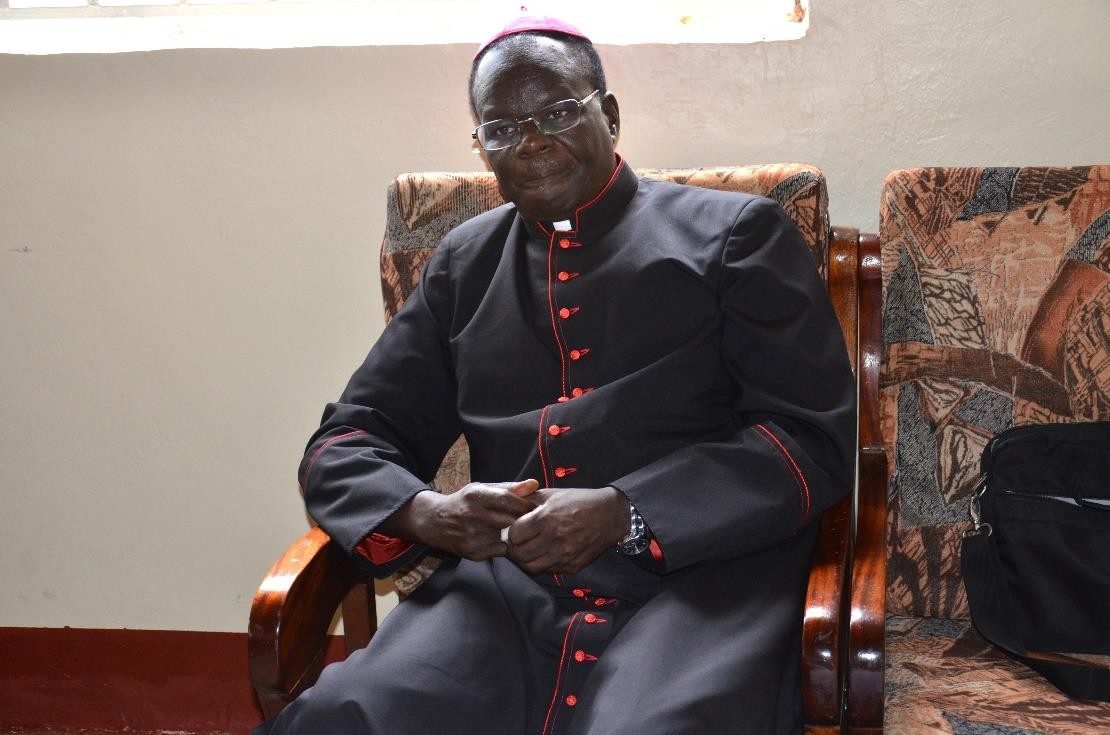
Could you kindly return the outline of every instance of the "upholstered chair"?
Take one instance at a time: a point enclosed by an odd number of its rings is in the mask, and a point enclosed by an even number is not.
[[[848,730],[877,733],[885,725],[887,733],[1110,733],[1110,705],[1070,700],[1037,674],[1003,655],[979,636],[971,622],[960,567],[961,540],[970,527],[969,499],[978,479],[980,453],[992,436],[1008,427],[1039,423],[1105,420],[1110,416],[1110,165],[1066,168],[939,168],[896,170],[887,177],[881,192],[881,257],[862,278],[882,280],[882,305],[861,303],[861,358],[869,367],[863,370],[859,526],[853,575],[851,640],[848,653]]]
[[[294,543],[271,569],[254,599],[249,632],[252,681],[267,719],[314,682],[325,660],[328,625],[342,598],[347,651],[366,645],[375,628],[373,593],[322,530],[314,527]],[[463,221],[503,203],[493,176],[488,173],[416,173],[399,176],[388,189],[386,230],[381,251],[381,278],[387,319],[392,318],[417,285],[422,265],[429,259],[444,234]],[[855,364],[856,277],[858,232],[848,229],[833,229],[828,225],[826,180],[819,170],[799,163],[747,167],[686,170],[640,170],[642,176],[685,184],[765,195],[778,201],[794,219],[827,282]],[[810,582],[804,624],[803,669],[806,718],[811,733],[839,733],[843,683],[840,664],[841,614],[849,542],[851,499],[847,498],[824,514]],[[468,455],[462,438],[449,451],[432,485],[442,492],[452,492],[468,482]],[[436,570],[437,559],[428,558],[395,574],[392,582],[402,598]]]

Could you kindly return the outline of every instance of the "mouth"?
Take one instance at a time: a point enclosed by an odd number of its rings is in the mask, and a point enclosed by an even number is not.
[[[550,159],[544,160],[534,160],[526,162],[519,170],[519,176],[517,180],[527,187],[539,187],[555,179],[561,178],[567,171],[566,163]]]
[[[543,168],[537,167],[536,169],[526,172],[520,180],[519,187],[527,189],[534,189],[543,188],[560,179],[566,175],[567,171],[560,167],[551,167]]]

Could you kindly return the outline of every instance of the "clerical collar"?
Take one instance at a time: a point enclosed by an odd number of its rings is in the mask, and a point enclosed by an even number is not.
[[[638,188],[638,177],[621,156],[617,155],[615,170],[607,183],[594,197],[576,209],[570,219],[560,222],[554,222],[525,219],[526,226],[533,235],[547,239],[553,231],[563,231],[570,232],[580,238],[590,239],[604,235],[616,222],[635,194]]]

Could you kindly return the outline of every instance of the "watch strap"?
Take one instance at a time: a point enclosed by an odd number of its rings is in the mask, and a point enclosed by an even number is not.
[[[628,556],[635,556],[642,553],[648,548],[650,539],[645,522],[635,506],[630,503],[630,522],[629,533],[618,545],[618,549],[621,554]]]

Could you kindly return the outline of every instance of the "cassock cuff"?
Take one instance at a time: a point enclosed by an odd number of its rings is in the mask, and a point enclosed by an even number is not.
[[[385,577],[422,556],[428,551],[426,547],[403,539],[376,532],[372,532],[353,548],[355,562],[363,570],[379,578]]]

